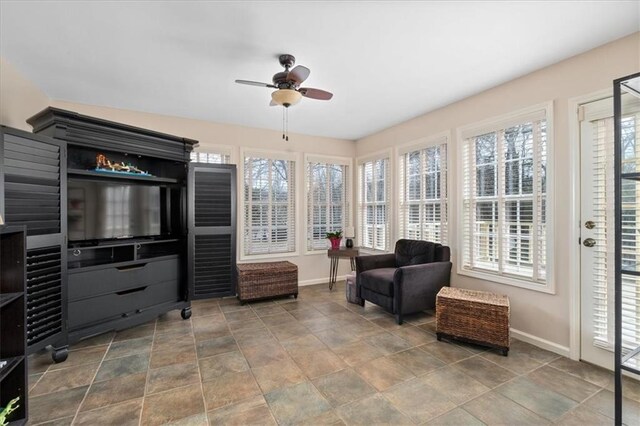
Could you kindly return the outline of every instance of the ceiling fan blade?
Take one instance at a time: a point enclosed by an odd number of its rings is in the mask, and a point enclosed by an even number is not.
[[[272,88],[276,88],[278,87],[271,84],[259,82],[244,80],[235,80],[236,83],[249,85],[263,87]]]
[[[332,93],[323,90],[312,88],[300,88],[299,91],[304,97],[320,100],[329,100],[333,97]]]
[[[310,70],[304,66],[298,65],[289,72],[287,76],[287,80],[291,80],[297,83],[295,84],[300,84],[306,80],[310,74]]]

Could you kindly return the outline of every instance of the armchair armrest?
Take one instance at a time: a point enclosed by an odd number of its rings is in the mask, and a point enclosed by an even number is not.
[[[367,270],[382,268],[388,268],[395,267],[395,254],[391,253],[391,254],[372,255],[364,256],[359,256],[355,258],[356,262],[356,272],[359,273],[363,272]]]
[[[452,262],[432,262],[423,264],[400,267],[394,276],[394,282],[397,281],[403,285],[410,285],[414,284],[427,285],[440,285],[441,288],[444,285],[448,285],[450,280],[450,273],[452,266]]]
[[[407,266],[398,268],[394,275],[394,309],[396,313],[409,313],[435,307],[435,296],[442,287],[450,285],[450,274],[452,266],[452,262],[432,262],[430,263]]]

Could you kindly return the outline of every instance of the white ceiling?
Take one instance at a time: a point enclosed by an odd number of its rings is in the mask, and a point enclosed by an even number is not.
[[[279,53],[290,53],[313,71],[304,85],[332,91],[335,98],[328,102],[304,99],[289,111],[289,131],[354,140],[640,30],[640,1],[414,2],[169,2],[75,2],[71,1],[21,2],[0,2],[0,55],[54,99],[280,130],[282,123],[281,107],[269,107],[270,89],[234,84],[235,78],[270,82],[271,76],[282,69],[276,60]]]

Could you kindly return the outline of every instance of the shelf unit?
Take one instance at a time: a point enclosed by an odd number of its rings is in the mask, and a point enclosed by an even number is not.
[[[640,155],[640,73],[614,80],[614,120],[615,160],[614,164],[615,184],[615,357],[615,424],[621,426],[623,407],[622,372],[640,375],[640,331],[634,330],[640,318]]]
[[[187,241],[187,214],[190,209],[186,204],[189,155],[197,141],[49,107],[27,120],[36,134],[62,141],[66,144],[65,158],[66,206],[67,246],[63,249],[66,269],[66,295],[68,344],[100,333],[120,330],[144,323],[174,309],[180,309],[183,318],[187,319],[191,314],[187,267],[188,260]],[[103,213],[116,209],[118,200],[109,200],[108,191],[98,192],[99,188],[123,188],[122,192],[156,186],[158,190],[159,217],[154,216],[149,220],[158,226],[148,230],[131,232],[132,237],[123,234],[131,228],[124,224],[117,233],[107,234],[93,233],[91,227],[101,221],[109,222]],[[95,169],[102,155],[110,162],[134,166],[149,175]],[[130,224],[137,221],[135,212],[143,212],[142,208],[131,208]]]
[[[26,299],[25,295],[26,277],[25,267],[26,263],[26,233],[24,227],[0,226],[0,361],[7,363],[0,368],[0,410],[5,407],[12,399],[19,397],[17,410],[10,414],[8,420],[11,424],[24,424],[27,419],[27,370],[26,347]]]
[[[93,177],[98,178],[118,179],[144,181],[158,183],[178,183],[178,179],[172,178],[167,178],[149,175],[138,175],[129,173],[125,173],[105,171],[74,169],[69,168],[67,171],[68,175],[73,176]]]
[[[0,126],[0,213],[8,226],[24,226],[26,230],[26,296],[27,308],[26,315],[27,355],[51,346],[54,360],[59,361],[66,357],[67,334],[66,323],[66,250],[63,249],[67,232],[66,225],[66,143],[23,131]]]

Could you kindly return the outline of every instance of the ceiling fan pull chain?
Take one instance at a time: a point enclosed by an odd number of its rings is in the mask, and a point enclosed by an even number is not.
[[[283,133],[282,135],[282,139],[285,140],[285,110],[287,110],[283,107],[282,124]]]
[[[287,141],[289,140],[288,135],[288,108],[285,108],[286,120],[286,136],[285,140]]]

